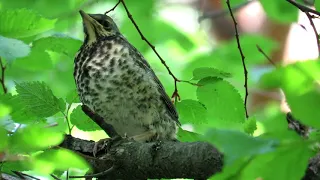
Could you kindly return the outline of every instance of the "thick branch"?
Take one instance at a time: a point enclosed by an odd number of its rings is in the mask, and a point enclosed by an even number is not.
[[[182,143],[178,142],[164,142],[142,143],[125,140],[118,145],[110,148],[107,153],[96,158],[91,157],[94,142],[92,141],[87,141],[75,138],[68,135],[60,146],[75,151],[76,151],[84,155],[84,156],[92,166],[95,172],[94,173],[104,172],[113,166],[117,168],[100,179],[146,179],[150,178],[154,179],[165,178],[183,178],[200,179],[207,178],[222,170],[222,156],[213,146],[208,143],[204,142]]]
[[[75,138],[69,135],[67,135],[64,141],[60,146],[80,153],[91,165],[96,173],[104,172],[113,166],[117,168],[106,176],[100,177],[102,179],[145,179],[149,178],[153,179],[168,178],[179,178],[204,179],[222,170],[223,162],[223,155],[216,150],[213,146],[205,142],[182,143],[178,142],[164,142],[157,146],[157,142],[151,143],[143,143],[128,141],[124,141],[117,146],[113,147],[105,154],[95,158],[91,156],[94,142]],[[306,169],[306,173],[303,180],[315,180],[320,179],[320,154],[310,159],[308,168]],[[157,147],[161,148],[157,150],[156,146]]]

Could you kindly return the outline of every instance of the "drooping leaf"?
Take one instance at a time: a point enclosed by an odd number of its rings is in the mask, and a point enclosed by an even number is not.
[[[42,17],[35,12],[30,10],[24,9],[17,9],[13,10],[1,10],[0,13],[0,35],[2,35],[8,37],[19,38],[31,36],[47,31],[54,28],[54,23],[55,25],[56,20],[52,20]]]
[[[177,103],[176,105],[179,115],[179,119],[182,124],[186,123],[199,124],[207,123],[207,112],[205,107],[204,106],[204,105],[197,101],[188,99],[186,100],[182,100],[182,101]]]
[[[1,57],[7,60],[9,63],[15,59],[18,58],[26,56],[30,53],[30,48],[28,45],[21,41],[16,39],[8,38],[1,36],[0,37],[0,57]]]
[[[245,118],[244,105],[240,95],[234,87],[226,81],[219,78],[208,77],[199,81],[200,85],[197,90],[197,96],[200,102],[204,104],[207,109],[207,113],[208,123],[217,127],[226,127],[230,128],[238,125],[244,122]]]
[[[92,120],[82,111],[81,106],[77,106],[72,112],[70,116],[70,122],[74,125],[79,129],[85,131],[92,131],[101,130],[101,128]]]
[[[61,103],[59,99],[53,95],[53,94],[50,88],[43,82],[39,82],[35,81],[36,82],[30,82],[16,83],[16,88],[18,93],[21,100],[25,105],[28,109],[31,112],[39,117],[48,117],[53,115],[60,111],[61,111]]]

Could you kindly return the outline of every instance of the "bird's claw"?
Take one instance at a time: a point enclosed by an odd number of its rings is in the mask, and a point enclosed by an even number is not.
[[[102,139],[97,142],[95,142],[93,149],[93,156],[96,157],[97,153],[103,149],[107,150],[106,151],[110,149],[112,145],[115,145],[124,138],[120,137],[122,136],[117,136],[110,138]]]

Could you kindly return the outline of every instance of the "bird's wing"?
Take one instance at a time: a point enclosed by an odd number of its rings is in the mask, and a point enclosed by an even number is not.
[[[152,77],[154,79],[158,86],[158,90],[161,94],[161,98],[166,106],[167,109],[172,119],[176,121],[178,125],[182,125],[181,124],[179,121],[179,117],[176,109],[168,95],[166,93],[164,88],[162,84],[158,78],[155,74],[151,67],[144,57],[142,55],[135,47],[128,42],[128,44],[130,44],[130,46],[129,48],[137,54],[139,60],[139,66],[143,67]],[[127,41],[126,39],[123,40]]]

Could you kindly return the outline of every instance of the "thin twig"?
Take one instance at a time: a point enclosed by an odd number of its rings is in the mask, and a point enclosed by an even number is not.
[[[55,174],[50,174],[51,177],[56,180],[61,180],[61,179],[54,175]]]
[[[111,173],[114,172],[115,168],[116,170],[115,166],[113,166],[111,167],[105,171],[98,173],[89,175],[77,176],[70,176],[70,178],[94,178],[106,176]]]
[[[35,180],[40,180],[40,179],[27,174],[17,171],[11,171],[20,177],[20,179],[22,175],[23,179],[26,179],[23,177],[27,177]]]
[[[222,9],[220,10],[216,10],[208,12],[206,12],[201,16],[198,18],[198,22],[200,22],[206,19],[211,18],[217,18],[225,15],[230,12],[227,11],[229,10]],[[233,12],[238,10],[246,6],[252,2],[256,1],[257,0],[253,0],[249,1],[246,1],[236,6],[231,8]]]
[[[104,14],[108,14],[109,12],[114,11],[116,7],[120,4],[121,0],[119,0],[114,7],[104,13]]]
[[[305,12],[306,16],[307,16],[311,26],[314,32],[317,44],[318,50],[319,55],[318,53],[319,56],[320,54],[320,43],[318,35],[317,30],[313,21],[312,17],[309,12]]]
[[[1,74],[0,83],[1,83],[4,94],[8,93],[7,92],[7,89],[5,85],[5,71],[6,67],[3,63],[1,57],[0,58],[0,62]]]
[[[274,66],[277,67],[277,66],[271,59],[262,49],[257,43],[256,46],[259,52],[263,54],[266,59]]]
[[[112,9],[107,11],[108,12],[112,11],[113,10],[117,7],[119,2],[121,2],[123,6],[124,7],[128,17],[131,21],[135,27],[139,34],[142,40],[144,40],[151,48],[156,55],[160,60],[163,65],[164,65],[167,70],[169,74],[174,80],[175,85],[175,89],[173,94],[172,97],[179,96],[177,86],[177,82],[182,82],[190,84],[196,86],[200,86],[196,83],[190,82],[191,81],[182,80],[178,79],[172,72],[169,67],[166,63],[165,61],[156,50],[154,45],[151,44],[145,37],[136,23],[133,18],[131,13],[129,11],[124,1],[125,0],[119,0],[119,1]]]
[[[300,9],[301,11],[305,12],[309,12],[317,15],[320,16],[320,12],[317,11],[312,9],[297,2],[293,0],[287,0],[287,2],[288,2]]]
[[[231,16],[234,23],[235,31],[236,40],[238,45],[238,47],[242,60],[242,64],[243,64],[245,80],[244,84],[245,92],[245,98],[244,105],[246,118],[250,118],[249,117],[247,109],[247,105],[248,91],[248,87],[247,83],[248,79],[248,73],[245,62],[245,57],[242,50],[240,42],[238,30],[237,25],[237,21],[236,21],[231,8],[230,1],[228,0],[226,0],[227,5]]]
[[[318,35],[316,28],[314,24],[312,15],[309,13],[312,13],[320,16],[320,12],[314,10],[310,8],[292,0],[288,0],[286,1],[290,3],[299,9],[306,14],[307,17],[314,32],[316,39],[318,50],[318,54],[320,57],[320,43]]]
[[[72,133],[69,120],[68,115],[68,111],[67,114],[62,111],[61,112],[63,115],[67,123],[69,133],[71,136],[71,131]]]

